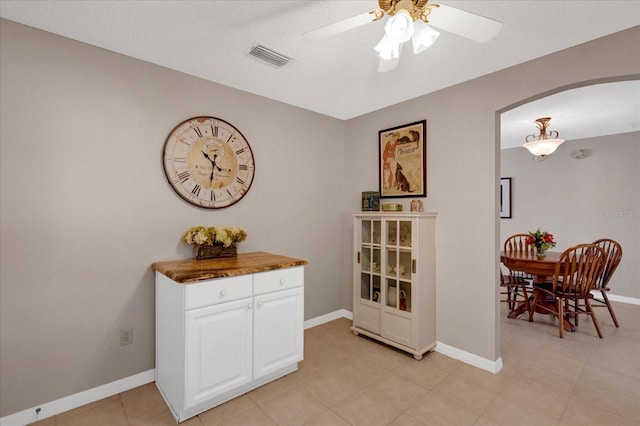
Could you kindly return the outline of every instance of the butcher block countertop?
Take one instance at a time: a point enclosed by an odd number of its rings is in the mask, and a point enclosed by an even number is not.
[[[305,265],[309,262],[305,260],[292,258],[266,252],[241,253],[234,257],[207,259],[187,259],[157,262],[152,264],[152,268],[178,283],[185,284],[217,278],[250,274],[279,269]]]

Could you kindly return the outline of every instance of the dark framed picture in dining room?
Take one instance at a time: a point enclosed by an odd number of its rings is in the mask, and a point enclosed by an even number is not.
[[[426,188],[426,120],[415,122],[379,131],[379,186],[380,198],[413,197],[426,197],[427,193]]]
[[[511,192],[512,180],[511,176],[506,178],[500,178],[500,218],[512,218],[512,209]]]

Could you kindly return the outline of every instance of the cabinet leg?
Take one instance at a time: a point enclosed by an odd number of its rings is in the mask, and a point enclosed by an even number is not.
[[[422,354],[414,354],[414,358],[419,361],[420,360],[424,357],[423,356]]]
[[[352,330],[352,333],[357,336],[360,334],[358,331],[354,330]]]

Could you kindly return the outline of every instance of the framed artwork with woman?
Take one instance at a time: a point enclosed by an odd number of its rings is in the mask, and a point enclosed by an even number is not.
[[[379,186],[381,198],[412,197],[426,196],[426,120],[379,131]]]

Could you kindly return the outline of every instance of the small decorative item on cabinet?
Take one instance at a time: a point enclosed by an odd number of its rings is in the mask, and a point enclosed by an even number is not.
[[[385,211],[402,211],[403,209],[403,205],[401,204],[383,204],[382,206],[382,210]]]
[[[194,245],[196,259],[203,259],[225,257],[237,257],[237,248],[236,244],[245,240],[248,234],[242,229],[235,227],[209,227],[197,226],[188,230],[183,237],[183,241],[187,244]]]
[[[362,193],[362,211],[380,211],[380,205],[379,201],[380,197],[380,193],[376,191],[367,191]]]
[[[196,259],[208,259],[212,258],[233,257],[237,257],[237,248],[235,244],[231,244],[230,246],[226,247],[220,244],[211,245],[207,244],[200,245],[195,245],[195,255]]]
[[[423,202],[420,200],[412,200],[410,204],[410,210],[413,212],[420,212],[424,211]]]
[[[405,311],[407,310],[407,306],[406,302],[407,298],[406,293],[404,290],[400,290],[399,295],[399,309],[403,311]]]

